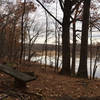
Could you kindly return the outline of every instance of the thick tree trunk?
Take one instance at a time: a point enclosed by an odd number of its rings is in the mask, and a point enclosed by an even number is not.
[[[83,19],[82,32],[81,45],[80,59],[80,62],[78,71],[77,76],[80,77],[84,78],[88,78],[87,69],[87,62],[88,48],[88,32],[89,20],[89,16],[90,4],[91,0],[84,0],[84,6],[83,10],[84,8],[83,13]]]
[[[70,23],[71,9],[71,1],[69,0],[65,0],[64,5],[64,11],[63,24],[62,39],[62,65],[61,74],[71,75],[70,66]]]

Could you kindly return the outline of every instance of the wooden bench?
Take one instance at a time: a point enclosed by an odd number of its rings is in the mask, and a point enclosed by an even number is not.
[[[26,83],[30,81],[34,80],[37,78],[34,76],[32,76],[22,72],[20,72],[6,65],[4,65],[0,64],[0,71],[5,73],[15,78],[15,87],[20,87],[18,88],[25,87],[26,87]]]

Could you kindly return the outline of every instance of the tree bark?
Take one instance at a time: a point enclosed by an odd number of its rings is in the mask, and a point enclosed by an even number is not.
[[[89,18],[90,8],[90,4],[91,0],[84,0],[83,13],[83,19],[82,30],[81,45],[80,58],[80,62],[78,71],[77,76],[83,78],[88,78],[87,67],[87,62],[88,48],[88,36],[89,22]]]
[[[76,58],[76,20],[79,8],[80,4],[81,3],[79,3],[76,8],[76,9],[73,21],[73,41],[72,54],[72,65],[71,72],[72,76],[75,76],[75,72]]]
[[[21,22],[21,45],[20,58],[20,65],[22,62],[23,55],[24,45],[24,18],[25,10],[26,0],[24,0],[23,10]]]
[[[72,54],[72,66],[71,70],[72,76],[75,76],[75,69],[76,57],[76,29],[75,31],[76,27],[75,22],[73,22],[73,41]]]
[[[70,23],[71,9],[71,1],[69,0],[65,0],[64,5],[64,12],[63,23],[62,27],[63,25],[62,29],[63,27],[62,34],[62,65],[61,74],[71,75],[70,66]]]

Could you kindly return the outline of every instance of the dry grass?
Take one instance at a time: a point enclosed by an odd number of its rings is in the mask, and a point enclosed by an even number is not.
[[[55,51],[54,50],[52,51],[47,51],[47,55],[50,57],[51,55],[51,57],[55,55]],[[42,52],[37,52],[35,53],[39,56],[42,56]],[[45,52],[43,52],[43,55],[45,55]],[[61,52],[60,55],[61,57]],[[57,53],[57,52],[56,51],[56,53]]]

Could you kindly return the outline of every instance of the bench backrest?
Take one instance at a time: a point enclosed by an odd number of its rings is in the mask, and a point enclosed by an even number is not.
[[[20,72],[6,65],[4,65],[0,64],[0,71],[1,71],[15,78],[24,82],[28,82],[34,80],[34,75],[33,77],[22,72]]]

